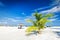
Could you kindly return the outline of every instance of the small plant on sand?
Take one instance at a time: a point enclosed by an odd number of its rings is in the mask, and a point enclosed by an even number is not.
[[[37,33],[40,33],[40,30],[45,28],[45,24],[48,22],[51,22],[47,19],[50,18],[54,15],[50,13],[47,14],[43,14],[36,12],[32,15],[35,17],[35,20],[27,20],[27,21],[32,23],[33,25],[27,28],[26,31],[26,32],[31,33],[29,32],[37,31]]]

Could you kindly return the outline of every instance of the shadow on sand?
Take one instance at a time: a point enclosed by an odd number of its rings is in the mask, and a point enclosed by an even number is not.
[[[33,31],[30,33],[25,35],[28,36],[33,35],[37,35],[38,33],[38,31]]]

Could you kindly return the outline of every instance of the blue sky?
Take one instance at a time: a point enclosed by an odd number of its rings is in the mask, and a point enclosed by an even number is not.
[[[30,23],[27,23],[26,20],[29,19],[33,19],[32,15],[35,11],[35,10],[40,11],[38,12],[43,14],[46,13],[51,13],[55,14],[54,18],[49,20],[53,21],[51,23],[47,23],[54,26],[60,26],[60,4],[59,6],[60,2],[59,4],[60,1],[58,0],[0,0],[0,25],[19,25],[21,23],[25,25],[30,25]]]

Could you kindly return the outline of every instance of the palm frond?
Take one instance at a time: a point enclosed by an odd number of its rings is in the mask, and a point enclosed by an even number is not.
[[[45,25],[47,22],[52,22],[47,19],[50,18],[54,15],[50,13],[48,14],[43,15],[38,13],[39,12],[34,12],[36,13],[32,15],[34,16],[36,20],[27,20],[27,22],[31,22],[33,25],[32,26],[27,28],[27,31],[30,32],[34,30],[38,30],[43,29]]]
[[[46,14],[44,17],[46,18],[50,18],[54,16],[54,14],[50,13]]]

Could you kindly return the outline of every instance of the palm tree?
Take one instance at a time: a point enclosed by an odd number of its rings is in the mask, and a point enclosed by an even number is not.
[[[38,30],[38,34],[40,31],[40,30],[44,28],[46,23],[49,22],[48,18],[51,18],[53,15],[50,13],[44,15],[42,14],[38,14],[40,13],[36,12],[32,15],[34,16],[36,20],[30,20],[28,21],[32,22],[33,25],[28,28],[27,30],[31,30],[31,31],[39,29]],[[33,29],[34,30],[32,30],[32,29]]]

